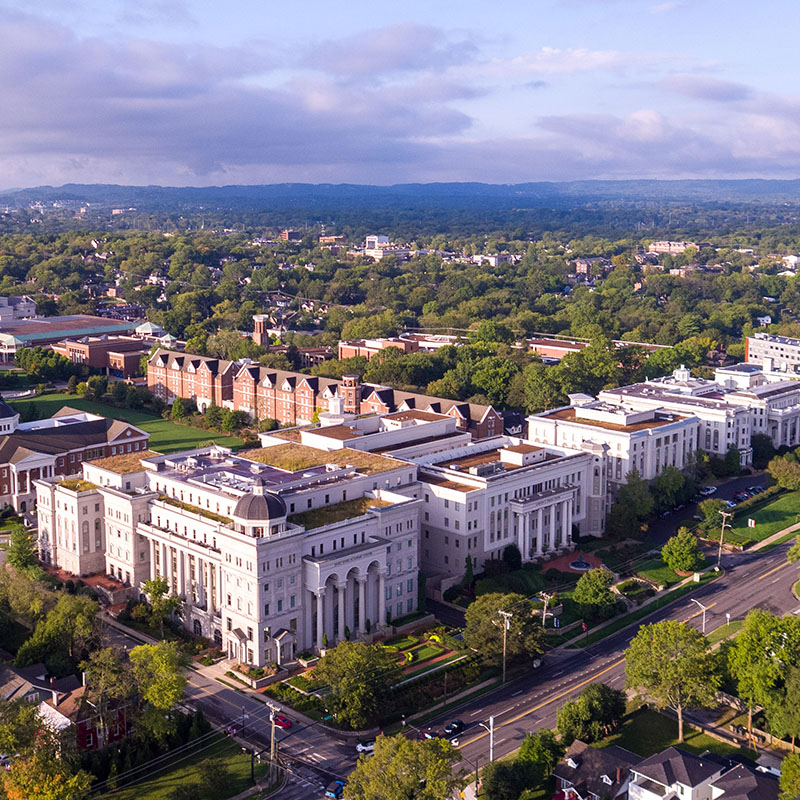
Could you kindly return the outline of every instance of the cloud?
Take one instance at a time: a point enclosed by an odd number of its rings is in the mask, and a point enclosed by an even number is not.
[[[701,100],[706,100],[725,103],[734,102],[750,98],[753,93],[751,89],[743,84],[722,80],[686,74],[665,77],[659,84],[660,88],[670,92]]]
[[[409,22],[363,31],[341,39],[325,41],[312,48],[304,60],[306,66],[328,73],[345,76],[372,77],[389,73],[404,72],[415,72],[428,69],[439,69],[473,58],[477,52],[476,44],[468,41],[452,41],[440,28]]]
[[[663,14],[672,12],[686,7],[686,3],[674,1],[672,2],[665,2],[647,7],[650,14]]]

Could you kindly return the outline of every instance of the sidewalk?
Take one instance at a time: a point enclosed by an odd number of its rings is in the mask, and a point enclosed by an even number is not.
[[[747,549],[745,552],[754,552],[764,548],[777,541],[789,533],[796,531],[800,531],[800,522],[798,522],[773,534],[760,542]]]

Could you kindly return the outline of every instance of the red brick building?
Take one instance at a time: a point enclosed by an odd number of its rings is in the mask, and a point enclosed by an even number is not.
[[[358,375],[345,375],[340,381],[301,373],[272,369],[256,364],[241,364],[160,350],[148,362],[148,389],[169,403],[177,397],[194,400],[200,409],[208,406],[213,395],[218,405],[246,412],[256,419],[272,418],[285,425],[306,424],[312,422],[316,411],[327,411],[332,397],[341,397],[345,413],[386,413],[414,409],[444,414],[458,419],[458,429],[469,432],[476,440],[503,434],[502,417],[491,406],[432,397],[381,386],[362,383]]]
[[[358,356],[362,356],[369,359],[382,350],[394,347],[404,353],[417,352],[420,348],[416,341],[399,338],[381,338],[379,339],[365,339],[346,341],[340,341],[338,347],[338,358],[343,359]]]
[[[139,369],[141,356],[149,351],[150,347],[139,338],[123,336],[110,336],[103,335],[94,337],[89,336],[78,339],[67,339],[52,345],[51,349],[77,364],[85,364],[93,368],[105,370],[107,374],[126,379],[135,376]]]

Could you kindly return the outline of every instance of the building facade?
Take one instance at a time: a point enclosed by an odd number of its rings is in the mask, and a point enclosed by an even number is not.
[[[80,486],[51,477],[35,481],[41,505],[48,510],[39,528],[40,546],[58,566],[90,569],[104,555],[106,571],[126,582],[136,594],[147,577],[166,577],[172,593],[182,597],[184,625],[213,641],[231,657],[254,666],[293,660],[297,653],[362,635],[417,609],[419,489],[416,466],[389,457],[346,450],[334,454],[297,445],[285,444],[236,456],[221,448],[211,447],[168,456],[145,455],[137,468],[127,457],[86,464]],[[88,550],[80,536],[88,528]]]
[[[52,345],[50,349],[77,364],[84,364],[95,369],[104,370],[107,374],[126,379],[135,376],[140,370],[141,357],[149,352],[149,347],[141,339],[134,337],[101,335],[96,337],[83,337],[79,339],[67,339]]]

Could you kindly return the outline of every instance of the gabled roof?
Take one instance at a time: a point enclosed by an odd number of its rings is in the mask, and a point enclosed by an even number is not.
[[[575,788],[582,797],[587,797],[589,793],[602,797],[614,797],[619,793],[628,777],[630,769],[641,760],[640,756],[615,745],[603,748],[596,748],[580,740],[575,740],[568,748],[562,760],[556,765],[553,774],[557,777],[567,781]]]
[[[647,778],[665,786],[671,786],[678,783],[691,787],[695,787],[722,770],[726,766],[711,755],[698,756],[674,747],[670,747],[660,753],[652,756],[642,762],[635,767],[635,771]]]
[[[719,778],[713,781],[713,786],[723,792],[720,800],[778,800],[779,794],[779,782],[775,777],[759,771],[752,770],[742,764],[738,764]]]

